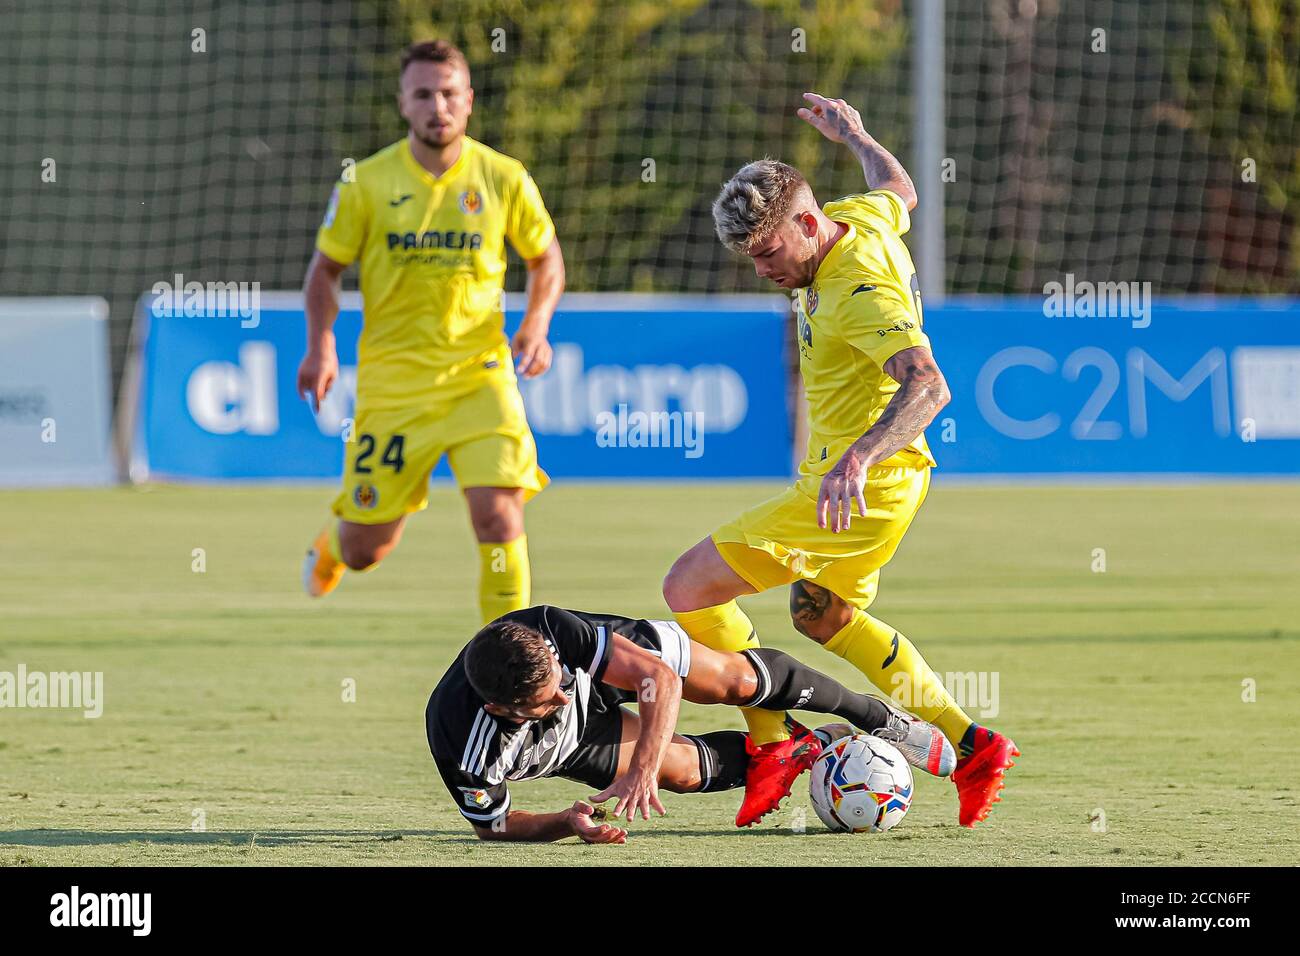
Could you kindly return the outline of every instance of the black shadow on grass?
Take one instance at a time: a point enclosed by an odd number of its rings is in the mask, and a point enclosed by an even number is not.
[[[463,835],[463,831],[419,830],[385,831],[359,830],[269,830],[192,832],[188,831],[97,831],[50,829],[0,831],[0,846],[30,846],[53,847],[125,844],[137,842],[180,845],[293,845],[317,843],[340,839],[358,842],[392,842],[408,837],[450,837]]]
[[[0,831],[0,847],[59,847],[132,844],[137,843],[183,846],[286,846],[324,844],[341,841],[359,844],[393,842],[409,837],[439,838],[446,844],[481,845],[482,841],[464,830],[411,830],[389,831],[357,830],[265,830],[192,832],[188,831],[98,831],[50,829]],[[801,834],[789,828],[775,827],[764,829],[726,829],[657,828],[636,832],[634,827],[629,836],[639,842],[687,837],[741,839],[802,838],[843,839],[844,835],[816,828]]]
[[[787,827],[777,827],[766,829],[753,828],[717,829],[689,829],[681,828],[648,830],[634,834],[638,840],[642,839],[692,837],[715,837],[723,836],[728,839],[741,838],[828,838],[844,838],[845,834],[832,832],[818,827],[810,827],[806,832],[799,832]]]

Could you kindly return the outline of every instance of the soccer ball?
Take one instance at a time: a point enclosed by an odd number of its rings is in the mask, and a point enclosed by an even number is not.
[[[811,768],[810,794],[815,813],[829,829],[841,832],[883,832],[899,825],[909,808],[913,793],[913,780],[911,770],[902,754],[888,742],[867,734],[857,734],[838,739],[822,751]]]

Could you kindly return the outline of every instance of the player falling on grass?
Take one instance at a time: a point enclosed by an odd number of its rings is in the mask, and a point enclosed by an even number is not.
[[[780,720],[788,707],[831,713],[894,744],[911,764],[938,776],[951,773],[957,754],[936,728],[894,709],[875,697],[857,694],[781,652],[761,647],[725,654],[692,642],[674,622],[639,620],[540,606],[507,614],[483,628],[462,651],[432,693],[426,709],[426,732],[436,765],[457,807],[482,839],[549,841],[575,835],[592,843],[623,843],[627,831],[601,820],[592,804],[614,799],[613,819],[665,812],[657,791],[714,792],[741,786],[750,758],[743,731],[717,731],[700,735],[675,734],[680,700],[769,708]],[[557,813],[533,813],[512,807],[508,782],[555,776],[576,780],[601,791]],[[840,723],[817,730],[826,743],[853,731]],[[638,714],[621,707],[636,701]]]
[[[339,309],[340,273],[359,260],[364,323],[358,348],[357,403],[353,440],[349,442],[342,491],[332,506],[336,517],[316,539],[304,565],[304,586],[311,596],[324,596],[336,587],[346,568],[368,571],[397,545],[407,514],[426,508],[429,474],[445,452],[465,497],[481,556],[480,609],[484,622],[530,603],[530,576],[523,516],[524,502],[547,484],[525,416],[511,353],[518,359],[518,373],[530,378],[545,372],[552,361],[547,329],[564,284],[564,264],[553,225],[537,188],[522,165],[465,135],[474,100],[467,61],[457,48],[443,41],[415,44],[402,55],[398,105],[410,128],[405,138],[361,162],[335,186],[305,281],[308,342],[296,384],[318,406],[339,374],[332,328]],[[501,304],[507,239],[528,265],[528,306],[512,343],[505,339]]]
[[[790,611],[796,629],[856,667],[894,700],[941,729],[961,754],[954,776],[960,803],[959,822],[968,827],[986,818],[1018,751],[1011,740],[970,720],[910,641],[894,628],[866,613],[877,592],[880,570],[892,557],[927,493],[933,461],[923,431],[950,397],[923,330],[918,278],[903,240],[916,199],[913,182],[896,159],[865,132],[858,112],[843,101],[805,93],[808,105],[797,113],[832,142],[846,144],[861,161],[869,191],[819,206],[804,176],[786,164],[767,159],[744,166],[723,188],[712,207],[717,234],[727,248],[751,257],[757,275],[797,293],[798,347],[810,422],[807,452],[795,483],[780,495],[751,508],[679,557],[664,581],[664,597],[687,634],[704,645],[727,652],[757,646],[753,627],[734,598],[790,584]],[[737,825],[750,825],[777,806],[795,776],[815,758],[819,745],[806,733],[792,732],[778,713],[746,709],[753,757]]]

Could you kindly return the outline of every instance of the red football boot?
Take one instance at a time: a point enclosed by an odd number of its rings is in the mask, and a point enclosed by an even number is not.
[[[991,811],[993,804],[1001,801],[1000,792],[1004,786],[1004,771],[1015,765],[1012,758],[1021,754],[1013,741],[994,731],[978,726],[975,732],[975,747],[970,755],[959,759],[952,778],[958,789],[959,801],[959,824],[972,829],[976,823],[985,820]]]
[[[788,717],[787,724],[793,735],[787,740],[755,746],[750,737],[746,735],[746,749],[750,758],[746,772],[745,796],[736,818],[737,827],[747,827],[759,822],[763,816],[779,807],[780,800],[789,795],[794,780],[810,767],[822,750],[822,742],[809,730]]]

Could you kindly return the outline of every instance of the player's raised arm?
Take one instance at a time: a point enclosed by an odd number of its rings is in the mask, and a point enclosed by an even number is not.
[[[883,363],[883,371],[901,384],[879,418],[844,454],[822,480],[817,507],[818,526],[838,532],[849,527],[853,504],[857,503],[861,516],[866,514],[865,488],[867,468],[889,458],[915,441],[951,398],[946,381],[929,348],[917,345],[899,351]]]
[[[917,205],[917,195],[912,180],[900,162],[865,131],[859,112],[841,99],[831,99],[815,93],[805,93],[804,98],[809,105],[798,110],[797,115],[819,130],[830,141],[847,145],[861,162],[869,190],[886,189],[901,197],[910,212]]]
[[[628,769],[607,788],[590,799],[597,804],[611,798],[618,798],[613,813],[615,820],[625,811],[629,822],[639,808],[643,818],[649,820],[651,807],[661,815],[666,813],[658,796],[659,773],[667,749],[672,740],[681,701],[682,683],[676,671],[659,657],[620,635],[615,635],[602,680],[610,685],[636,693],[641,721],[641,729]]]

